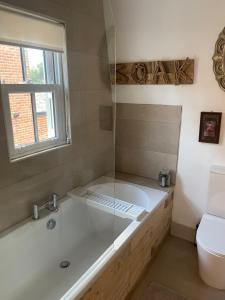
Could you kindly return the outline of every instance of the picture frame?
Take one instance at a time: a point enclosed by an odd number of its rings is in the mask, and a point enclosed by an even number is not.
[[[208,143],[219,144],[220,134],[221,125],[222,113],[220,112],[201,112],[200,123],[199,138],[199,142]]]

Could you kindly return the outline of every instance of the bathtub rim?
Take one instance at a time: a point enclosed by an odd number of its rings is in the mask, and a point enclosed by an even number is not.
[[[159,186],[157,187],[153,187],[145,185],[140,184],[142,183],[137,183],[129,181],[124,179],[116,178],[105,175],[103,175],[94,180],[90,182],[85,185],[81,185],[77,187],[82,187],[87,189],[96,184],[100,184],[109,183],[111,182],[117,184],[115,183],[127,184],[135,187],[138,188],[147,193],[151,191],[151,190],[160,192],[161,193],[165,195],[161,198],[165,199],[171,192],[172,194],[172,186],[170,187],[170,191],[168,188],[163,190],[163,188]],[[100,181],[103,180],[103,182]],[[104,181],[105,179],[105,183]]]
[[[68,196],[74,198],[77,196],[82,198],[83,197],[79,195],[84,191],[87,190],[91,187],[93,187],[96,185],[103,185],[106,183],[112,183],[116,184],[117,183],[126,185],[127,184],[131,186],[139,189],[143,192],[146,193],[148,198],[149,198],[149,193],[152,191],[156,191],[161,193],[159,194],[163,194],[161,198],[157,200],[157,204],[151,209],[145,208],[145,214],[150,214],[156,210],[160,205],[163,201],[164,201],[170,196],[171,192],[167,191],[169,190],[162,191],[162,189],[159,189],[146,186],[143,186],[140,184],[135,183],[107,176],[100,176],[95,180],[85,185],[80,185],[69,191],[67,193]],[[140,207],[142,206],[140,205],[136,205]],[[120,200],[122,199],[118,198],[116,198]],[[123,201],[127,202],[128,201],[122,200]],[[82,199],[85,201],[85,198]]]

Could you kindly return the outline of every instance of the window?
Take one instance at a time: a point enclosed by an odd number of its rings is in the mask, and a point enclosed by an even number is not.
[[[64,25],[59,23],[13,10],[6,9],[0,6],[0,17],[4,30],[0,26],[0,80],[2,97],[10,160],[13,161],[48,150],[71,143],[69,117],[68,92],[65,43],[65,32]],[[17,21],[18,26],[10,27],[10,23]],[[39,30],[43,30],[41,34]]]

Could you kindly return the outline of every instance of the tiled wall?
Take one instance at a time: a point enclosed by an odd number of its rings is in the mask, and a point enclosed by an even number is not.
[[[158,175],[161,168],[167,168],[171,170],[172,174],[172,182],[175,183],[177,161],[180,129],[181,117],[181,106],[173,106],[146,104],[136,104],[118,103],[116,115],[117,119],[116,124],[116,170],[122,172],[138,175],[155,179],[158,179]]]
[[[113,138],[112,130],[100,129],[99,106],[112,106],[112,103],[108,72],[108,65],[106,49],[104,22],[102,6],[102,0],[41,0],[37,1],[23,0],[7,0],[7,3],[65,21],[67,26],[68,60],[70,92],[72,133],[73,142],[72,146],[67,147],[14,163],[9,163],[6,137],[2,113],[2,106],[0,100],[0,231],[5,229],[31,215],[31,209],[33,201],[46,200],[52,192],[57,192],[62,196],[70,189],[80,184],[84,184],[112,170],[114,165]]]

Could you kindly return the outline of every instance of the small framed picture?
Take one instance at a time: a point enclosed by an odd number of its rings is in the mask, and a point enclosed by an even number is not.
[[[222,113],[220,112],[201,112],[200,127],[199,138],[199,142],[210,143],[219,144],[220,133],[221,123]]]

